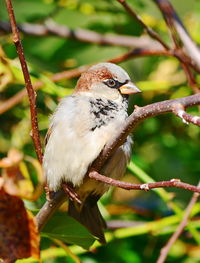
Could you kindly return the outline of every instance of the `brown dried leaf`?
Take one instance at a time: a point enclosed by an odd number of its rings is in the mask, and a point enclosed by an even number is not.
[[[6,193],[3,187],[0,191],[0,234],[1,232],[0,239],[0,258],[5,262],[10,262],[14,260],[24,258],[31,257],[39,258],[39,236],[35,221],[31,213],[26,211],[22,200],[15,196],[12,196]]]

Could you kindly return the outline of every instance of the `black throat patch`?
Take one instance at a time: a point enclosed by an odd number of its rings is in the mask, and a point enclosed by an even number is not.
[[[92,114],[93,118],[93,125],[91,129],[91,131],[93,131],[97,128],[99,128],[108,124],[108,122],[116,117],[117,113],[121,111],[126,112],[128,104],[128,102],[127,98],[124,97],[121,105],[111,100],[103,100],[99,98],[97,99],[91,99],[89,100],[90,104],[90,113]]]

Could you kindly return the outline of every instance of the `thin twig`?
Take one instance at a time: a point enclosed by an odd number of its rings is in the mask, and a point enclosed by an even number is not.
[[[186,225],[187,225],[191,211],[194,205],[197,201],[199,197],[199,193],[195,192],[197,193],[194,193],[184,213],[184,214],[183,218],[181,222],[178,226],[176,230],[170,238],[167,243],[161,250],[158,260],[157,259],[156,263],[161,263],[165,262],[166,259],[170,249],[171,249],[172,246],[181,234]],[[200,188],[200,183],[199,186]]]
[[[125,9],[131,16],[135,18],[151,37],[159,42],[164,48],[164,49],[169,50],[170,48],[160,37],[153,29],[148,26],[143,22],[141,17],[137,14],[136,13],[127,3],[125,0],[117,0]]]
[[[11,0],[6,0],[6,3],[11,25],[13,36],[13,41],[16,47],[17,52],[18,54],[22,69],[25,82],[26,88],[28,94],[30,105],[31,120],[32,126],[32,136],[37,156],[41,164],[42,162],[42,150],[39,133],[38,126],[37,116],[36,101],[36,95],[32,85],[28,69],[24,54],[23,49],[20,38],[16,23],[15,17]]]
[[[127,190],[140,190],[149,191],[150,189],[172,187],[180,188],[194,192],[199,193],[200,193],[200,187],[189,184],[182,182],[178,179],[173,179],[169,181],[165,181],[157,182],[142,184],[134,184],[125,182],[118,180],[102,175],[95,171],[93,171],[89,173],[89,177],[98,181],[114,186]]]
[[[165,21],[168,26],[169,32],[174,43],[176,48],[180,47],[180,42],[179,35],[178,35],[175,27],[174,26],[173,19],[173,15],[171,11],[171,9],[169,5],[165,5],[164,1],[156,0],[152,0],[155,2],[162,13]]]

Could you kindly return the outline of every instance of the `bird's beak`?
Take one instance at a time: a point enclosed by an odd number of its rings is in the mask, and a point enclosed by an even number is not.
[[[122,95],[123,94],[131,95],[133,94],[140,93],[141,91],[140,89],[135,86],[132,82],[129,82],[129,83],[122,85],[119,89]]]

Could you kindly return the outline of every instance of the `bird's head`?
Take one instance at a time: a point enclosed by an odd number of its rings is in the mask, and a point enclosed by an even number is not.
[[[110,63],[100,63],[90,68],[86,72],[82,74],[77,83],[76,87],[75,92],[85,92],[90,93],[94,96],[102,96],[108,99],[117,99],[119,96],[135,94],[141,92],[131,81],[129,76],[126,71],[123,70],[120,66]]]

